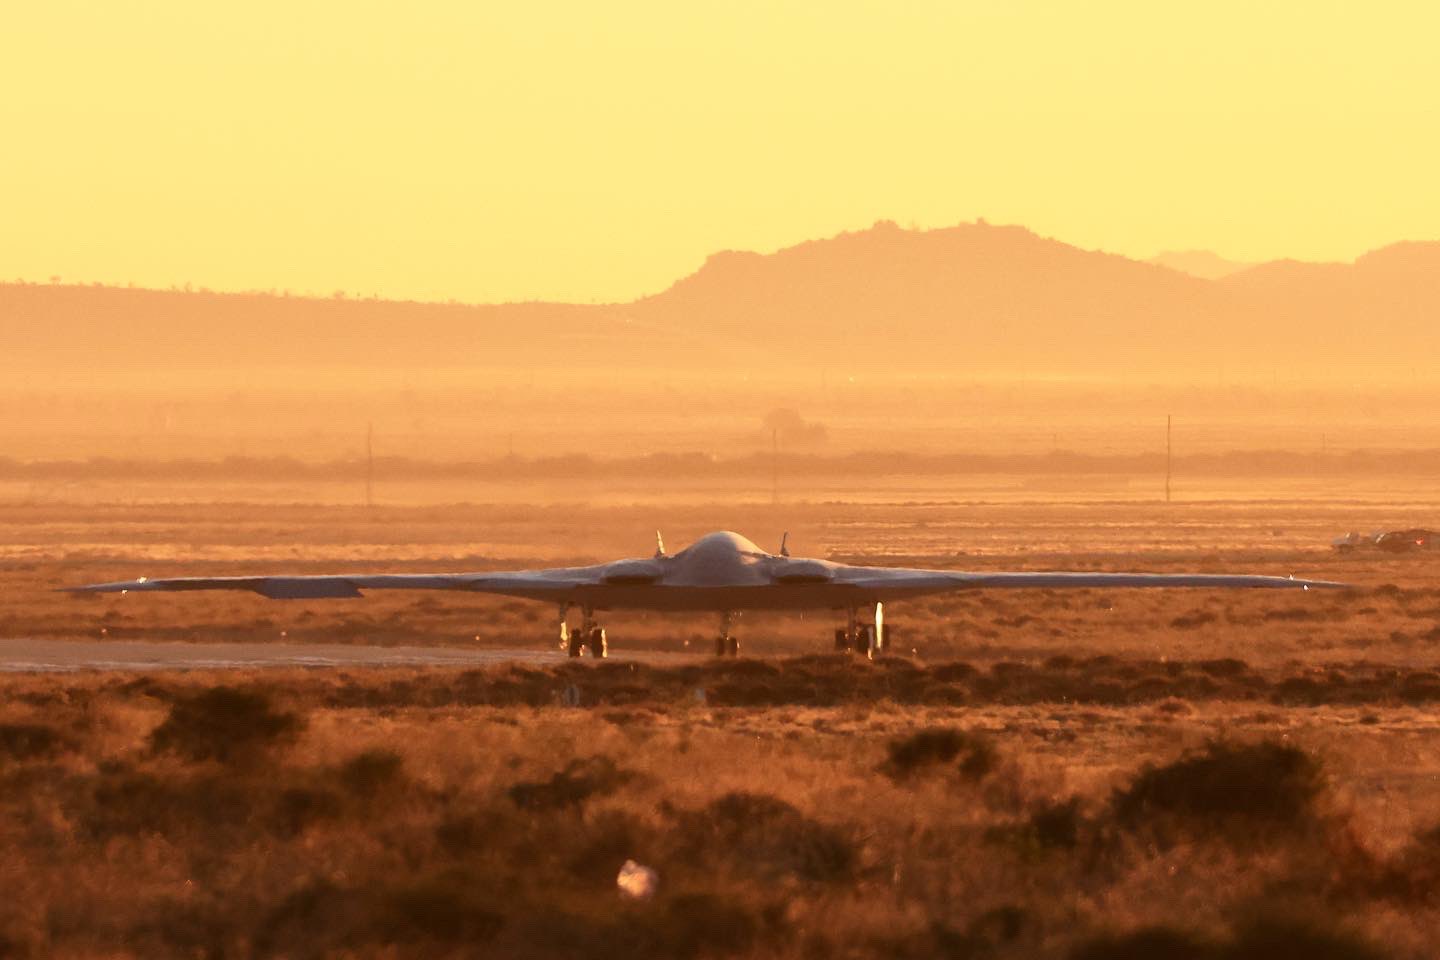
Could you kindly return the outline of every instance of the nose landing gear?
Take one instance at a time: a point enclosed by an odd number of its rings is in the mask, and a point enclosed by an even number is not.
[[[716,656],[738,656],[740,647],[738,639],[730,634],[730,630],[732,622],[736,615],[728,610],[721,614],[720,632],[716,639]]]

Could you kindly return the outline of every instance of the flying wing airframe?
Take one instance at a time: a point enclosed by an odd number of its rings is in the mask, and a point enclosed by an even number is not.
[[[122,581],[67,588],[75,592],[99,593],[207,590],[246,590],[271,599],[359,598],[370,589],[449,590],[503,595],[551,603],[558,608],[560,645],[574,658],[588,649],[593,657],[606,657],[609,643],[595,613],[623,609],[711,612],[721,617],[715,648],[718,655],[738,655],[739,643],[731,631],[735,616],[745,610],[836,610],[848,613],[846,626],[835,629],[835,647],[874,657],[888,646],[882,619],[885,602],[954,591],[1029,588],[1261,588],[1300,589],[1344,587],[1343,583],[1257,575],[1072,572],[978,572],[850,565],[826,560],[791,557],[783,539],[779,553],[771,554],[737,533],[722,531],[705,535],[685,549],[668,555],[658,533],[655,555],[586,566],[501,572],[418,574],[192,577]],[[583,615],[578,630],[569,628],[570,610],[578,607]]]

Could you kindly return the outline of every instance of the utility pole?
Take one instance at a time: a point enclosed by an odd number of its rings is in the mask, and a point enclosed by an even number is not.
[[[778,426],[772,426],[772,506],[778,505]]]
[[[1165,499],[1167,503],[1171,502],[1172,456],[1172,415],[1167,414],[1166,439],[1166,464],[1165,487]]]
[[[366,450],[365,500],[367,509],[373,507],[373,479],[374,471],[373,448],[373,421],[367,423]]]

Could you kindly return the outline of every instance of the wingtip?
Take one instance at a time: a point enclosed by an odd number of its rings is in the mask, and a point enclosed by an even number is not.
[[[113,593],[126,593],[133,589],[138,589],[146,582],[146,578],[140,578],[135,581],[129,581],[97,583],[57,587],[53,588],[54,592],[62,592],[78,594]]]

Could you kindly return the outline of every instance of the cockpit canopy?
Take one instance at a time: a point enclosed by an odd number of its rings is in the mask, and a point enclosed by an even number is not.
[[[720,531],[703,536],[676,556],[702,558],[700,557],[747,555],[761,557],[770,555],[757,545],[742,535],[729,531]]]

